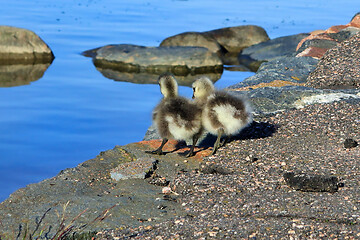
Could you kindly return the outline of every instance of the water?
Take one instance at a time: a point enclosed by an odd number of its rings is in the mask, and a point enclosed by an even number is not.
[[[210,0],[189,0],[185,1],[165,0],[146,1],[136,0],[127,1],[105,0],[33,0],[0,0],[0,24],[25,28],[36,32],[52,49],[56,57],[42,78],[27,85],[0,88],[0,201],[6,199],[10,193],[19,188],[55,175],[64,168],[73,167],[86,160],[95,157],[99,152],[132,142],[141,141],[151,122],[151,110],[161,97],[157,85],[116,82],[106,78],[94,68],[90,59],[79,55],[82,51],[109,44],[126,43],[149,46],[157,46],[166,37],[187,31],[205,31],[225,27],[250,24],[262,26],[272,38],[320,29],[325,29],[329,26],[348,23],[353,15],[360,10],[360,2],[347,0],[290,1],[280,0],[276,1],[254,0],[243,1],[231,0],[220,1]],[[220,88],[239,82],[254,73],[225,71],[216,86]],[[191,89],[187,87],[180,87],[180,94],[191,97]]]

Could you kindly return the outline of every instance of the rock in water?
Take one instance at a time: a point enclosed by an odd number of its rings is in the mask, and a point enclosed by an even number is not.
[[[19,28],[7,26],[0,26],[0,64],[11,64],[15,63],[17,64],[24,63],[28,64],[39,63],[51,63],[54,58],[53,53],[49,47],[40,37],[30,30]]]
[[[296,190],[307,192],[330,192],[332,193],[337,191],[340,185],[338,181],[338,178],[333,176],[317,175],[313,175],[305,173],[286,172],[284,175],[284,179],[285,179],[287,185],[295,189]]]
[[[83,52],[84,56],[92,57],[96,67],[112,69],[124,72],[140,72],[155,73],[159,74],[168,71],[176,75],[200,74],[212,72],[222,72],[223,70],[222,62],[218,56],[207,49],[202,47],[183,47],[179,46],[175,47],[149,47],[126,44],[120,44],[116,45],[109,45]]]

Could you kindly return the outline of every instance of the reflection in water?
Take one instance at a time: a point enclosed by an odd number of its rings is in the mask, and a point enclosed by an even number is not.
[[[32,64],[1,65],[0,66],[0,87],[12,87],[16,86],[27,85],[34,81],[35,81],[41,78],[51,63],[46,63],[48,64],[36,64],[32,65]]]
[[[157,82],[159,74],[144,72],[122,72],[111,69],[109,69],[97,67],[97,70],[103,74],[106,78],[112,79],[116,81],[130,82],[140,84],[157,84]],[[214,83],[218,80],[219,80],[222,74],[223,73],[208,73],[193,75],[189,74],[186,76],[180,76],[173,73],[175,76],[177,80],[179,85],[184,86],[191,86],[195,79],[199,77],[200,76],[206,76],[210,78]]]

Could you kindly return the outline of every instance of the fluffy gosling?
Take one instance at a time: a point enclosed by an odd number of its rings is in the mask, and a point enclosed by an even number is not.
[[[189,152],[186,157],[194,156],[194,148],[202,132],[201,117],[201,108],[193,102],[185,98],[178,95],[178,85],[176,80],[172,74],[166,73],[159,76],[158,82],[160,86],[160,90],[163,96],[163,97],[159,104],[154,108],[152,118],[155,126],[159,134],[163,139],[163,140],[159,148],[153,151],[145,151],[148,153],[161,155],[165,155],[161,148],[167,143],[168,139],[185,140],[192,138],[193,142]]]
[[[221,145],[226,143],[232,135],[239,133],[244,128],[252,122],[252,111],[248,102],[244,99],[230,94],[224,91],[220,91],[216,90],[211,80],[206,77],[201,77],[192,84],[193,90],[193,98],[198,105],[202,107],[202,124],[205,129],[213,135],[218,135],[211,154],[214,155],[220,146],[220,141],[222,136],[226,136],[226,137]]]

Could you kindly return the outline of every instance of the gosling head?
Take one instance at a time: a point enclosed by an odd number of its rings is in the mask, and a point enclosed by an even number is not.
[[[207,77],[200,77],[192,84],[193,92],[193,99],[205,99],[216,90],[211,80]]]
[[[158,79],[158,82],[160,86],[160,90],[164,98],[169,98],[178,96],[178,85],[176,80],[174,76],[170,73],[164,73],[160,75]]]

